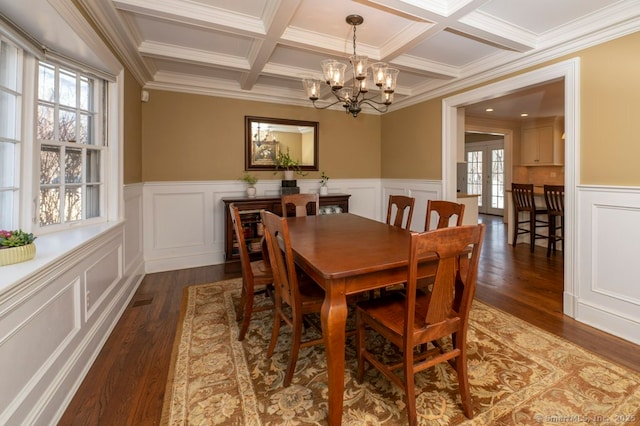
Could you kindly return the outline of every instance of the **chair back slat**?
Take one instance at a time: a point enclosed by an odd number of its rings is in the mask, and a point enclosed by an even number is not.
[[[405,326],[410,327],[406,331],[412,330],[417,315],[429,326],[437,327],[439,323],[447,321],[460,321],[464,324],[468,315],[475,290],[479,258],[485,231],[485,225],[481,224],[444,228],[419,234],[415,233],[411,235],[410,258],[410,265],[407,286],[407,308]],[[427,312],[415,312],[415,305],[417,285],[417,274],[419,259],[431,253],[435,253],[438,257],[438,264],[428,303],[421,308]],[[413,333],[407,332],[405,336],[409,336]]]
[[[292,307],[300,307],[300,301],[299,291],[294,259],[290,241],[287,219],[265,210],[261,210],[261,216],[265,231],[265,237],[268,249],[270,262],[274,277],[274,284],[276,291],[276,297],[279,297]]]
[[[415,202],[415,198],[401,195],[390,195],[389,198],[387,214],[386,223],[393,226],[405,229],[409,229],[411,224],[414,206]],[[396,215],[392,217],[394,210]],[[406,213],[406,221],[404,221],[405,217]]]
[[[533,189],[533,184],[526,184],[512,183],[512,195],[513,201],[517,208],[522,211],[532,211],[536,209],[534,194]]]
[[[564,185],[544,185],[544,191],[545,201],[549,214],[562,215],[564,214]]]
[[[250,259],[246,240],[242,226],[241,218],[239,210],[234,203],[230,203],[229,209],[235,235],[237,240],[243,278],[247,280],[252,279],[252,271],[250,263]]]
[[[309,204],[311,204],[311,215],[317,215],[319,210],[319,194],[303,193],[305,194],[289,194],[281,196],[282,217],[288,217],[288,206],[293,204],[296,217],[303,217],[308,215],[309,208]]]
[[[465,206],[464,204],[443,200],[428,200],[427,205],[427,210],[425,224],[425,231],[431,230],[431,225],[433,216],[436,215],[438,220],[435,229],[442,229],[451,226],[452,217],[456,216],[456,221],[455,226],[461,226],[463,221]]]

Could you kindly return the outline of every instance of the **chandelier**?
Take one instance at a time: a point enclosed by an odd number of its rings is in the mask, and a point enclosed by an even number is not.
[[[399,70],[394,68],[390,68],[386,63],[381,62],[373,63],[369,68],[367,64],[368,56],[356,55],[356,27],[365,21],[361,15],[350,15],[345,18],[347,23],[353,26],[353,56],[349,57],[352,67],[353,77],[350,87],[345,87],[345,73],[348,65],[332,59],[322,60],[321,64],[325,81],[309,78],[303,79],[303,85],[306,89],[307,95],[316,109],[325,109],[342,102],[346,112],[352,114],[354,118],[361,112],[363,103],[382,113],[386,112],[392,102]],[[320,106],[316,104],[323,82],[331,87],[331,92],[337,100],[329,105]],[[376,95],[366,96],[374,85],[378,87],[380,91],[378,101]]]

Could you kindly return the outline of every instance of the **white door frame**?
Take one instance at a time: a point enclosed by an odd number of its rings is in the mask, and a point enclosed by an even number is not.
[[[481,87],[443,99],[442,145],[443,195],[445,199],[456,200],[456,171],[458,122],[458,108],[482,101],[504,96],[526,87],[564,77],[565,119],[565,222],[564,274],[563,313],[571,317],[575,317],[577,293],[576,272],[577,262],[575,249],[577,242],[575,201],[576,187],[579,177],[579,162],[580,118],[579,114],[580,100],[580,58],[574,58]]]

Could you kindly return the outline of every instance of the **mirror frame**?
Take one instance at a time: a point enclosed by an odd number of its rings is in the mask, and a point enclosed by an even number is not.
[[[279,125],[299,127],[312,127],[314,132],[313,139],[313,152],[314,156],[312,165],[300,165],[299,169],[303,171],[319,171],[319,122],[287,119],[249,116],[245,116],[245,170],[277,170],[275,164],[257,164],[253,162],[252,153],[253,144],[252,127],[252,123],[259,123]]]

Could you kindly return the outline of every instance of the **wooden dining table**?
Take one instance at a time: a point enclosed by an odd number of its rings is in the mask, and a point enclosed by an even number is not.
[[[321,322],[326,353],[328,374],[328,425],[340,425],[342,420],[345,365],[345,333],[347,314],[347,296],[405,282],[407,278],[410,232],[387,224],[352,214],[338,214],[288,218],[288,226],[296,264],[320,285],[326,291],[321,313]],[[419,265],[419,277],[434,276],[436,261],[435,256],[422,259]]]

